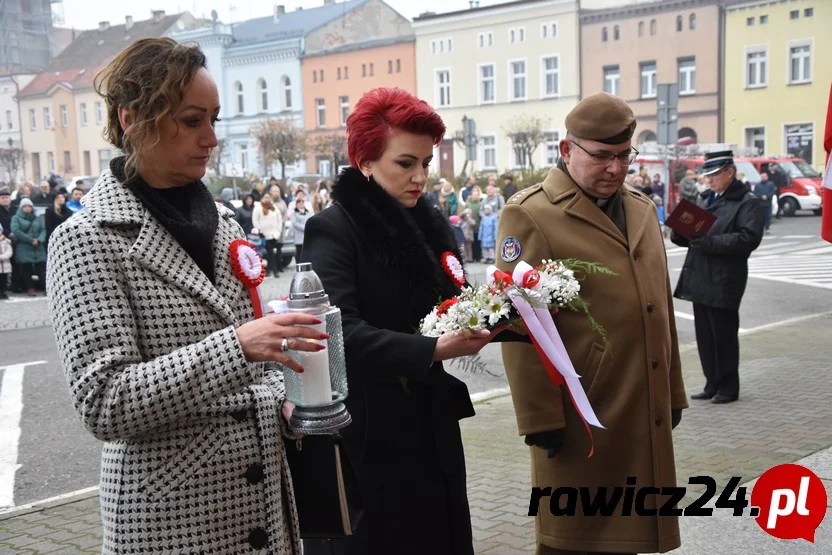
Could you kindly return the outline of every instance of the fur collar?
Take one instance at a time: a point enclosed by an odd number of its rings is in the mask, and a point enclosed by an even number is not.
[[[392,281],[406,285],[413,315],[418,314],[417,322],[440,301],[459,294],[459,289],[441,267],[441,255],[448,250],[453,253],[461,260],[459,249],[451,228],[440,212],[431,207],[424,197],[420,197],[415,207],[410,209],[404,208],[371,178],[367,180],[360,171],[347,167],[339,176],[332,190],[332,197],[349,215],[356,224],[375,263],[391,276]]]

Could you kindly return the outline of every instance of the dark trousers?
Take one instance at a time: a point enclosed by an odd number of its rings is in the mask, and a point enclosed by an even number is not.
[[[339,539],[328,540],[326,539],[307,539],[303,541],[303,551],[304,555],[346,555],[346,541]]]
[[[46,279],[45,274],[45,263],[41,262],[42,263],[18,263],[21,276],[21,281],[23,289],[26,290],[34,289],[35,287],[33,280],[33,276],[37,276],[38,280],[38,290],[45,290],[45,283]]]
[[[481,243],[478,238],[473,240],[472,247],[472,254],[474,262],[479,262],[482,258],[482,250]]]
[[[300,245],[296,244],[295,247],[296,251],[295,258],[295,262],[296,264],[300,262],[301,258],[302,248],[302,244]]]
[[[704,391],[710,394],[720,394],[731,396],[739,394],[739,341],[738,337],[739,327],[739,314],[738,310],[716,308],[694,303],[693,308],[695,320],[695,330],[698,349],[701,363],[706,380]]]
[[[20,265],[13,258],[11,262],[12,264],[11,285],[10,287],[12,292],[18,293],[23,292],[23,288],[22,277],[20,269]]]
[[[4,297],[7,293],[7,282],[10,274],[0,273],[0,298]]]
[[[767,204],[761,204],[762,210],[763,210],[764,230],[768,231],[770,227],[772,212],[772,207],[771,202]]]
[[[267,274],[270,273],[275,276],[279,274],[281,262],[281,254],[282,244],[275,239],[266,239],[266,246]]]

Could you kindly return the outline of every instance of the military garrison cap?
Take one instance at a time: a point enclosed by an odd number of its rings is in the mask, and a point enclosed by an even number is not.
[[[625,101],[618,97],[601,91],[583,99],[570,111],[565,120],[565,125],[568,132],[578,138],[586,139],[608,144],[618,144],[623,143],[631,139],[637,126],[633,111]]]

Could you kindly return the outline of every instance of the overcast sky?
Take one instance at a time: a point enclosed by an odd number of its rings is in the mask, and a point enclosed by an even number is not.
[[[164,9],[168,14],[183,11],[189,11],[195,15],[210,18],[211,10],[216,10],[222,22],[238,21],[272,14],[274,4],[284,4],[287,11],[292,11],[298,7],[306,9],[322,5],[324,0],[135,0],[102,2],[98,0],[63,0],[62,7],[64,23],[60,26],[81,29],[97,28],[99,21],[109,21],[114,25],[123,23],[126,15],[132,15],[136,21],[149,18],[153,9]],[[389,5],[406,17],[411,19],[425,11],[433,11],[439,13],[466,9],[470,6],[468,0],[386,0]],[[480,7],[502,2],[498,0],[481,0]],[[62,4],[56,4],[55,12],[60,13]],[[230,5],[236,8],[231,12]]]

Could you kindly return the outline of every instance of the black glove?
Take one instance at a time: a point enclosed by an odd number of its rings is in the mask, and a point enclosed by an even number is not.
[[[689,248],[697,249],[707,249],[710,245],[710,236],[699,236],[690,241]]]
[[[547,450],[547,458],[554,458],[560,450],[565,439],[565,428],[555,430],[536,433],[526,435],[524,440],[526,445],[542,448]]]
[[[682,409],[672,409],[672,429],[676,428],[680,422],[682,418]]]

